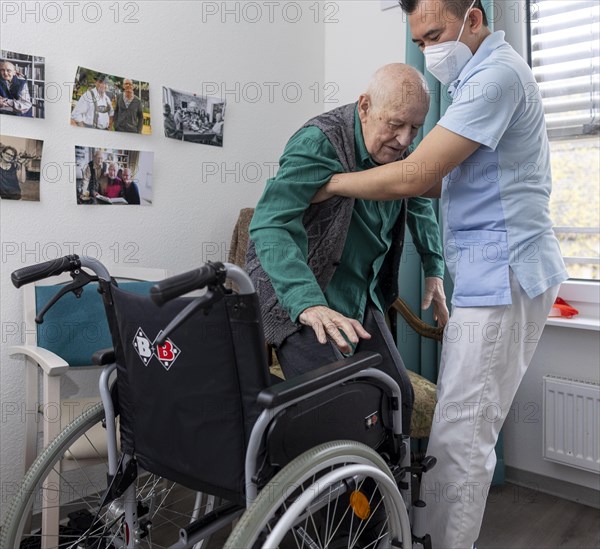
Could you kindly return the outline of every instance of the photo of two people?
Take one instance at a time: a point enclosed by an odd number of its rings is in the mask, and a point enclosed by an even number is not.
[[[149,100],[149,83],[125,77],[120,77],[79,67],[75,79],[72,101],[71,124],[82,127],[122,132],[143,134],[147,135],[151,134],[151,126]]]

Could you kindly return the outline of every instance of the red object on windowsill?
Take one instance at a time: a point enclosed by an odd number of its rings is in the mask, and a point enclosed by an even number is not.
[[[555,302],[548,316],[551,317],[556,317],[571,318],[579,313],[579,311],[571,306],[565,301],[561,298],[557,297]]]

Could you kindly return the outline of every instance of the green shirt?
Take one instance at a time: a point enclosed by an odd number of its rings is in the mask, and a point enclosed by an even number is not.
[[[280,303],[295,323],[302,310],[312,306],[323,305],[362,322],[366,303],[369,297],[383,312],[383,301],[377,287],[379,270],[391,245],[391,230],[400,213],[401,201],[387,201],[356,200],[341,260],[324,295],[306,261],[308,244],[302,218],[314,195],[333,175],[344,170],[331,143],[320,129],[310,126],[299,131],[289,140],[280,161],[278,173],[268,181],[254,213],[250,228],[250,237],[255,241],[257,253],[263,268],[269,276]],[[444,265],[438,226],[430,199],[414,198],[408,200],[408,226],[423,263],[425,275],[443,277]],[[365,170],[376,166],[365,147],[360,120],[355,116],[355,139],[357,170]]]

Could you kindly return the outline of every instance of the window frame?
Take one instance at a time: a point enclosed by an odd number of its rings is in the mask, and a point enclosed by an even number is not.
[[[538,2],[535,0],[525,0],[525,6],[524,17],[517,22],[506,19],[502,21],[498,28],[505,30],[508,39],[511,34],[515,37],[521,36],[521,40],[516,40],[516,44],[510,43],[521,55],[527,62],[531,69],[533,65],[532,38],[532,23],[531,16],[533,11],[531,6]],[[569,278],[569,287],[574,288],[578,282],[581,287],[577,292],[577,297],[582,297],[585,302],[598,304],[597,292],[600,291],[600,280],[577,278]],[[586,232],[584,227],[572,227],[558,226],[553,228],[556,234],[570,232],[565,229],[575,229],[575,233]],[[568,264],[574,261],[568,261],[577,258],[568,256],[563,256],[568,269]],[[596,232],[600,228],[594,227],[592,232]],[[519,26],[520,30],[515,31],[514,26]],[[562,139],[554,139],[553,142],[560,142]],[[515,4],[520,4],[519,0],[515,0]],[[595,258],[583,258],[586,259],[597,259]],[[571,290],[567,291],[570,295]],[[505,10],[508,12],[512,10]]]

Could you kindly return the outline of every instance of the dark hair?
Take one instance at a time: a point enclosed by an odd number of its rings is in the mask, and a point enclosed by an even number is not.
[[[472,2],[472,0],[443,0],[448,11],[458,18],[463,18]],[[417,8],[421,0],[398,0],[398,2],[403,11],[408,14],[412,14]],[[488,21],[487,16],[482,4],[482,0],[477,0],[473,6],[474,8],[478,8],[483,13],[483,24],[488,27]]]
[[[18,155],[18,151],[13,147],[8,145],[1,148],[0,154],[4,154],[6,151],[11,150],[13,153],[14,158],[16,158]]]

